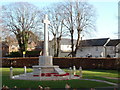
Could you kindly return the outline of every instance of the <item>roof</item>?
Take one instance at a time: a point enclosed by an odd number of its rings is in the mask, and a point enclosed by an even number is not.
[[[80,42],[80,46],[104,46],[109,39],[110,38],[102,38],[98,39],[93,39],[83,40]]]
[[[2,47],[9,47],[7,43],[6,42],[2,42]]]
[[[44,41],[39,41],[35,47],[38,48],[43,48],[44,44]]]
[[[116,46],[120,43],[120,39],[113,39],[109,41],[106,46]]]
[[[71,39],[67,38],[62,38],[60,42],[61,42],[62,45],[71,45]],[[73,42],[74,44],[78,41],[74,39]]]
[[[63,45],[71,45],[71,39],[67,38],[61,38],[60,42],[62,46]],[[74,39],[73,44],[74,42],[74,44],[78,41]],[[51,43],[54,39],[54,38],[50,41]]]

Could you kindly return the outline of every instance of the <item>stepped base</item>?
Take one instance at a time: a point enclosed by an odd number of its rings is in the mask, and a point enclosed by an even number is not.
[[[35,75],[39,75],[41,73],[52,73],[65,74],[65,73],[61,68],[60,70],[59,66],[33,66],[33,74]]]
[[[69,76],[70,75],[66,76],[53,76],[53,75],[49,77],[45,76],[34,76],[34,74],[32,73],[25,73],[27,74],[22,74],[13,76],[11,79],[24,80],[38,80],[36,81],[43,80],[65,80],[76,79],[80,79],[80,78],[73,75]]]
[[[40,56],[39,59],[39,65],[33,66],[33,72],[31,73],[27,73],[14,76],[12,76],[12,79],[28,80],[63,80],[74,79],[78,79],[80,78],[73,75],[69,75],[71,74],[64,72],[61,68],[60,70],[59,66],[53,66],[52,60],[52,56]]]

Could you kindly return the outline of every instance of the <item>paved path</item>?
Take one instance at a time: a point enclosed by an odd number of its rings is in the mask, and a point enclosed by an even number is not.
[[[111,79],[120,80],[120,78],[116,78],[110,77],[102,77],[104,78]]]
[[[102,82],[113,85],[118,86],[118,84],[106,81],[102,80],[90,79],[79,79],[82,80],[87,80],[99,82]]]

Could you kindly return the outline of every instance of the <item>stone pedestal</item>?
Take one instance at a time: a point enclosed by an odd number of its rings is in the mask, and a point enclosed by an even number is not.
[[[41,73],[57,73],[55,70],[55,68],[59,68],[59,66],[33,66],[33,74],[35,75],[39,75],[40,71],[41,70]],[[41,69],[39,69],[40,67]]]
[[[39,72],[44,73],[52,73],[65,74],[65,73],[61,68],[60,70],[59,66],[53,66],[53,60],[52,56],[39,56],[39,65],[33,66],[33,73],[34,75],[38,75],[41,73]],[[40,70],[41,70],[41,71],[40,72]]]
[[[39,66],[53,66],[53,61],[52,56],[39,56]]]

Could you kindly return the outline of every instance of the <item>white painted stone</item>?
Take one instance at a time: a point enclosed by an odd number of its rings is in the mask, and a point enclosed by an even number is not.
[[[59,68],[59,66],[33,66],[33,71],[34,75],[39,75],[39,71],[40,73],[39,68],[41,68],[43,74],[44,73],[57,73],[57,70],[56,72],[55,68]]]
[[[53,66],[53,61],[52,58],[53,60],[52,56],[39,56],[39,66]]]
[[[10,78],[14,77],[13,76],[13,69],[14,68],[10,67]]]
[[[26,66],[24,66],[24,74],[26,74]]]
[[[70,66],[69,70],[70,68],[69,79],[73,78],[72,77],[72,68]]]
[[[82,78],[82,67],[80,66],[79,70],[80,74],[80,78]]]
[[[61,69],[58,67],[56,67],[55,70],[58,74],[65,74],[67,72],[65,72]]]
[[[39,68],[39,77],[41,81],[41,76],[42,70],[43,69]]]
[[[75,76],[76,72],[76,68],[77,67],[73,66],[73,73]]]
[[[48,26],[50,23],[50,21],[48,19],[48,15],[45,15],[44,18],[43,22],[44,24],[44,49],[43,56],[48,56]]]

